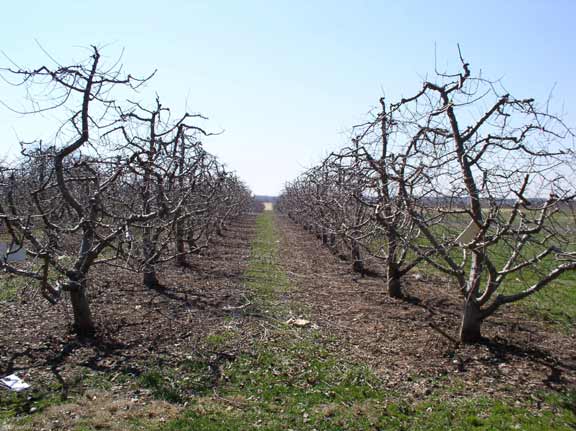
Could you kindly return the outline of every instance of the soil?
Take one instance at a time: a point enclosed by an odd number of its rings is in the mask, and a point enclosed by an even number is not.
[[[524,399],[539,389],[563,390],[576,387],[576,333],[564,334],[524,314],[520,308],[509,308],[485,322],[483,332],[487,339],[485,343],[463,346],[455,342],[462,306],[454,288],[446,280],[419,273],[408,277],[404,287],[411,300],[394,300],[385,295],[383,279],[379,276],[361,277],[351,272],[351,264],[336,257],[314,237],[282,216],[276,216],[280,242],[279,259],[293,286],[283,299],[305,305],[307,319],[318,325],[328,347],[350,361],[369,364],[391,389],[415,399],[423,398],[448,385],[454,386],[451,397],[466,396],[472,393]],[[230,225],[203,255],[190,256],[191,267],[182,269],[170,264],[161,269],[163,290],[144,289],[139,275],[112,268],[95,272],[90,282],[92,310],[99,326],[96,339],[77,339],[71,332],[71,315],[65,300],[52,307],[30,288],[28,294],[0,304],[0,376],[16,372],[35,388],[61,383],[64,389],[87,373],[104,373],[109,376],[138,375],[152,365],[167,366],[176,365],[191,355],[213,358],[224,353],[230,357],[249,349],[261,330],[258,313],[250,313],[249,296],[243,274],[250,256],[250,243],[255,233],[255,215],[248,215]],[[217,352],[206,340],[207,336],[230,328],[231,323],[241,336],[226,346],[226,352]],[[146,394],[119,385],[114,389],[125,398],[145,398]]]
[[[518,307],[509,307],[484,322],[482,330],[486,340],[482,343],[471,345],[460,345],[457,341],[463,303],[454,285],[441,277],[415,272],[404,280],[404,288],[407,300],[389,298],[385,291],[384,270],[374,263],[366,269],[373,275],[363,277],[351,272],[352,264],[332,254],[317,238],[285,218],[279,217],[278,221],[283,238],[281,258],[295,288],[291,293],[294,299],[309,305],[311,319],[333,340],[337,340],[336,348],[349,358],[368,364],[385,380],[390,388],[398,390],[409,398],[424,398],[442,386],[453,385],[450,397],[467,396],[481,393],[490,396],[524,399],[540,389],[562,390],[576,387],[576,332],[565,334],[527,315]]]
[[[31,288],[25,289],[25,294],[10,301],[0,302],[0,317],[2,324],[0,335],[0,376],[16,373],[34,388],[44,388],[56,383],[62,385],[64,391],[88,374],[104,373],[110,376],[128,375],[136,377],[151,367],[175,366],[192,356],[212,354],[204,342],[207,336],[225,326],[234,310],[246,303],[246,289],[242,278],[250,253],[250,244],[255,232],[255,215],[248,215],[229,225],[223,237],[217,237],[205,254],[189,256],[190,268],[180,268],[169,262],[158,271],[163,288],[156,290],[143,287],[141,275],[111,267],[95,268],[89,281],[90,304],[98,330],[94,339],[78,339],[72,332],[72,319],[70,306],[64,297],[55,307],[49,304]],[[126,394],[126,389],[119,384],[116,389],[129,397],[133,395],[141,398],[142,394]],[[248,320],[240,316],[236,321],[239,326]],[[0,390],[1,397],[6,391]]]

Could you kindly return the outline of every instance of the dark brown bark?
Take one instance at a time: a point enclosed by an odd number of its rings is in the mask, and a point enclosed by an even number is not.
[[[156,274],[155,270],[151,270],[143,272],[143,283],[146,288],[153,289],[158,289],[162,288],[162,286],[157,277]]]
[[[70,292],[70,298],[72,306],[74,322],[73,327],[75,333],[79,336],[85,337],[93,335],[95,331],[95,326],[92,317],[86,292],[86,286],[85,281],[79,281],[71,280],[68,285],[68,289]]]
[[[362,274],[364,273],[364,263],[361,255],[360,248],[357,242],[353,240],[351,250],[351,254],[353,262],[352,268],[354,272]]]
[[[460,331],[460,341],[463,343],[475,343],[482,340],[481,332],[482,316],[480,306],[474,298],[468,298],[464,304],[464,308]]]
[[[334,233],[330,233],[329,236],[328,240],[328,244],[331,249],[334,249],[336,246],[336,234]]]
[[[178,254],[176,258],[176,264],[181,267],[188,267],[189,265],[186,257],[185,244],[183,240],[176,242],[177,248],[177,252]]]
[[[388,295],[393,298],[402,298],[404,297],[401,280],[401,276],[394,262],[389,262],[387,266],[387,285]]]

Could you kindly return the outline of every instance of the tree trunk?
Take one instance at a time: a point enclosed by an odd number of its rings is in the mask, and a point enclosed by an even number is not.
[[[196,241],[194,237],[193,229],[189,229],[188,232],[186,239],[186,243],[188,247],[188,251],[189,253],[193,253],[196,251],[197,247]]]
[[[401,277],[398,270],[395,262],[388,262],[387,267],[387,287],[389,296],[393,298],[403,298],[404,296],[402,289]]]
[[[468,298],[465,303],[463,316],[460,331],[460,341],[463,343],[474,343],[482,340],[481,329],[482,320],[480,306],[474,298]]]
[[[146,288],[153,289],[158,289],[162,287],[156,275],[156,272],[154,268],[146,268],[143,273],[143,283]]]
[[[321,235],[322,240],[322,244],[326,246],[327,244],[328,246],[328,239],[329,237],[327,232],[323,229]]]
[[[336,234],[334,233],[330,233],[329,236],[328,244],[331,249],[334,249],[336,246]]]
[[[401,275],[398,269],[397,257],[398,237],[395,227],[388,224],[386,227],[387,236],[388,238],[386,267],[387,265],[387,287],[389,296],[393,298],[402,298],[403,296],[401,281]]]
[[[151,233],[149,228],[145,228],[143,235],[143,257],[144,261],[143,276],[143,283],[146,288],[153,289],[157,289],[161,287],[156,275],[156,272],[154,264],[157,256],[155,244],[150,237]]]
[[[352,268],[354,272],[362,274],[364,273],[364,264],[361,256],[359,244],[355,241],[352,241],[351,253],[353,262],[353,264]]]
[[[93,322],[86,293],[86,286],[85,281],[81,281],[71,280],[69,284],[70,296],[73,311],[74,321],[74,332],[79,336],[90,336],[94,334],[95,330],[94,322]]]
[[[184,172],[186,151],[186,147],[183,134],[184,125],[182,124],[178,126],[178,133],[175,142],[176,147],[180,143],[180,151],[178,163],[178,184],[181,191],[185,190]],[[188,267],[185,252],[184,227],[184,221],[181,219],[176,222],[176,233],[175,244],[178,255],[176,259],[177,265],[181,267]],[[181,210],[177,213],[178,218],[181,214]]]
[[[176,262],[177,266],[185,268],[189,266],[186,256],[184,247],[183,249],[182,247],[182,251],[176,251],[180,254],[177,255]],[[182,241],[182,246],[184,246],[184,244]]]
[[[176,264],[181,267],[187,267],[188,263],[186,258],[185,245],[184,234],[183,221],[178,221],[176,228],[176,236],[175,243],[177,255],[176,260]]]

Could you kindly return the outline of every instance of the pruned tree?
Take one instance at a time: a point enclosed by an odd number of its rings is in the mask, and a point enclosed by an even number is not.
[[[125,241],[117,243],[117,250],[122,251],[124,259],[128,267],[143,274],[143,284],[149,288],[162,288],[155,269],[159,263],[174,259],[182,266],[186,266],[185,258],[188,253],[184,248],[185,220],[195,215],[190,211],[190,203],[194,200],[198,178],[206,174],[207,166],[205,162],[207,154],[195,136],[198,132],[204,136],[210,135],[203,128],[187,123],[198,118],[205,119],[199,114],[185,114],[175,121],[171,121],[170,110],[162,106],[158,97],[154,106],[151,110],[137,103],[130,104],[128,112],[119,108],[122,121],[120,128],[124,139],[123,148],[130,153],[139,154],[128,168],[121,184],[123,191],[117,194],[114,217],[120,220],[131,214],[157,214],[154,218],[130,224],[126,219],[126,236],[129,243],[129,247],[122,247]]]
[[[423,183],[427,181],[426,172],[420,169],[415,169],[409,164],[415,151],[412,138],[404,135],[404,131],[399,128],[395,118],[397,105],[391,105],[388,111],[383,97],[380,101],[381,108],[375,117],[366,123],[355,127],[356,137],[352,139],[353,145],[340,152],[337,156],[340,161],[347,159],[352,160],[347,165],[356,184],[362,184],[361,191],[353,191],[353,196],[366,210],[370,219],[370,223],[364,223],[364,229],[358,240],[368,255],[384,264],[386,271],[386,283],[388,295],[395,298],[405,297],[401,279],[417,266],[424,258],[425,254],[413,253],[414,244],[419,241],[421,232],[411,218],[407,207],[415,205],[413,201],[425,198],[413,192]],[[408,192],[402,197],[401,188]]]
[[[427,241],[413,244],[413,249],[435,268],[451,276],[457,282],[464,301],[460,338],[461,342],[475,342],[481,339],[481,323],[504,305],[520,300],[539,291],[566,272],[575,269],[572,227],[567,229],[567,204],[573,199],[574,185],[570,177],[573,160],[573,135],[560,119],[539,108],[532,98],[518,99],[498,90],[498,83],[471,76],[470,67],[460,56],[462,71],[456,74],[438,74],[439,82],[425,82],[421,90],[412,97],[403,99],[395,106],[397,127],[408,131],[414,150],[403,165],[426,172],[430,180],[411,190],[400,180],[400,191],[412,219]],[[514,289],[507,288],[514,278],[525,280]],[[415,195],[427,198],[414,200]],[[456,246],[459,252],[446,245]]]
[[[351,145],[331,154],[318,166],[301,175],[296,183],[288,185],[282,197],[280,209],[287,208],[288,214],[294,216],[294,207],[300,211],[299,219],[306,217],[307,221],[305,225],[314,227],[318,236],[327,244],[327,231],[350,249],[354,271],[362,273],[366,271],[364,263],[366,258],[383,263],[385,267],[387,292],[392,297],[400,298],[404,296],[401,279],[424,259],[421,255],[412,252],[413,243],[421,233],[410,217],[406,208],[406,199],[402,199],[398,189],[401,181],[407,189],[413,189],[426,180],[422,170],[410,170],[406,163],[414,149],[399,139],[400,133],[395,127],[394,110],[387,112],[382,98],[381,110],[368,122],[354,128],[355,136],[351,141]],[[329,245],[333,246],[335,241],[331,240]]]
[[[41,142],[22,143],[22,159],[14,166],[3,165],[0,170],[0,219],[12,242],[11,253],[17,248],[25,248],[30,258],[24,263],[12,262],[5,254],[0,266],[3,271],[37,280],[44,296],[52,302],[58,301],[62,291],[69,293],[74,319],[74,329],[80,336],[93,334],[95,326],[88,300],[89,279],[98,277],[93,268],[103,264],[143,273],[143,283],[149,287],[160,287],[157,269],[159,264],[176,258],[183,265],[187,255],[206,247],[213,234],[224,229],[227,221],[250,208],[252,197],[247,187],[202,148],[198,135],[205,136],[209,134],[192,122],[205,118],[198,114],[185,114],[173,121],[158,99],[152,109],[130,101],[121,103],[113,94],[123,86],[133,90],[151,77],[139,80],[129,75],[122,77],[118,67],[107,68],[102,64],[99,50],[93,46],[91,58],[74,66],[41,67],[37,69],[1,69],[6,79],[15,79],[14,85],[26,87],[33,108],[27,114],[39,114],[51,109],[56,117],[64,118],[49,146]]]
[[[14,85],[25,86],[32,96],[32,109],[25,113],[36,114],[50,110],[65,113],[67,119],[59,127],[53,143],[48,147],[37,144],[24,144],[22,152],[24,159],[19,168],[13,169],[4,168],[0,204],[0,216],[13,241],[25,246],[31,259],[24,268],[6,261],[0,263],[1,268],[5,271],[39,280],[41,291],[54,298],[61,289],[69,293],[74,317],[74,328],[80,335],[88,335],[95,330],[86,292],[88,275],[93,267],[108,259],[101,257],[102,253],[125,229],[106,217],[105,204],[107,195],[135,157],[133,153],[122,157],[108,155],[118,119],[114,116],[116,105],[112,92],[119,87],[137,88],[149,78],[137,79],[129,75],[122,77],[119,68],[108,69],[102,64],[99,50],[93,46],[91,56],[83,63],[71,66],[43,67],[36,69],[2,69],[5,78],[15,80]],[[36,89],[50,95],[45,104],[41,96],[34,96]],[[129,221],[152,218],[154,214],[132,216]],[[37,170],[31,171],[26,166],[35,166]]]
[[[310,169],[293,182],[286,185],[277,205],[278,210],[286,214],[295,222],[302,225],[304,229],[312,233],[331,249],[334,253],[351,260],[353,272],[364,273],[364,259],[358,239],[362,236],[362,228],[365,224],[366,210],[355,197],[355,193],[359,193],[359,185],[351,183],[343,170],[335,169],[337,158],[333,159],[329,157],[320,165]]]
[[[386,267],[388,291],[391,296],[403,296],[401,277],[423,263],[452,277],[458,285],[464,304],[460,334],[461,342],[480,341],[482,322],[503,306],[530,296],[576,267],[572,206],[575,190],[573,179],[574,151],[573,133],[559,118],[540,108],[532,98],[518,99],[500,90],[499,83],[471,76],[469,65],[460,58],[462,71],[455,74],[437,74],[437,82],[426,81],[416,94],[389,105],[381,99],[381,110],[366,123],[355,127],[351,145],[335,153],[288,185],[280,200],[279,208],[306,227],[316,226],[338,234],[366,256],[383,261]],[[361,209],[352,216],[349,208]]]

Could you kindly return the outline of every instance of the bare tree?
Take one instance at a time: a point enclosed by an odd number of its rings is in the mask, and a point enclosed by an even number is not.
[[[397,127],[412,137],[409,143],[415,149],[404,166],[427,172],[428,181],[411,191],[400,181],[400,188],[413,221],[426,239],[426,243],[415,243],[413,248],[435,268],[449,274],[457,281],[465,301],[460,336],[461,342],[474,342],[481,339],[481,323],[503,305],[520,300],[540,290],[566,272],[576,268],[572,245],[573,234],[561,227],[566,221],[565,203],[573,198],[574,189],[569,170],[574,157],[571,131],[556,117],[539,109],[533,99],[518,99],[497,90],[499,84],[471,75],[469,65],[461,59],[462,71],[457,74],[438,74],[440,83],[425,82],[422,89],[413,97],[403,99],[395,106]],[[524,286],[515,292],[505,288],[513,276],[525,279]],[[446,244],[459,247],[459,256]],[[413,201],[414,194],[427,198]]]
[[[499,83],[471,76],[469,65],[460,58],[462,71],[455,74],[438,73],[438,82],[426,82],[415,95],[387,105],[382,98],[380,111],[366,123],[355,127],[351,145],[335,153],[288,185],[280,201],[280,209],[305,226],[333,232],[348,240],[352,252],[381,260],[386,264],[388,292],[391,296],[402,297],[401,277],[426,261],[430,267],[448,274],[456,281],[465,302],[459,337],[463,343],[481,340],[481,323],[505,304],[520,300],[542,289],[566,272],[576,269],[573,220],[570,210],[574,194],[573,173],[574,157],[572,133],[559,118],[538,107],[533,99],[518,99],[500,90]],[[525,280],[523,284],[509,282],[515,279]]]
[[[9,253],[24,247],[31,258],[25,263],[12,262],[6,254],[0,262],[3,271],[38,280],[42,294],[53,303],[59,299],[61,291],[69,292],[74,318],[74,328],[79,335],[91,335],[95,329],[87,293],[94,266],[103,264],[141,272],[146,287],[160,287],[157,271],[158,264],[174,259],[185,265],[185,256],[206,247],[213,234],[224,231],[227,220],[240,215],[250,207],[252,197],[247,187],[202,148],[198,135],[207,136],[207,132],[192,123],[196,119],[205,119],[200,114],[185,114],[173,121],[158,99],[152,109],[130,101],[119,104],[112,94],[119,87],[136,88],[148,79],[138,80],[131,76],[121,77],[118,67],[104,69],[98,49],[93,46],[91,58],[79,65],[27,70],[22,68],[2,70],[6,78],[15,77],[14,85],[26,86],[33,106],[29,114],[37,114],[50,110],[65,114],[67,119],[60,125],[53,141],[48,146],[39,141],[21,145],[23,160],[15,167],[2,166],[0,170],[0,217],[12,241]],[[33,93],[36,88],[50,96],[43,105],[41,95]]]
[[[108,192],[133,160],[133,154],[126,158],[106,156],[118,119],[113,116],[116,103],[110,92],[118,87],[136,88],[144,82],[131,76],[121,77],[119,69],[106,69],[102,66],[99,50],[93,46],[91,57],[85,62],[77,65],[52,68],[44,66],[34,70],[20,68],[1,70],[18,81],[14,85],[25,86],[33,93],[37,87],[51,96],[46,105],[38,105],[39,98],[34,98],[31,113],[59,110],[67,113],[67,119],[57,132],[54,144],[47,148],[39,146],[33,151],[27,150],[31,145],[23,146],[24,164],[37,165],[40,175],[32,190],[27,183],[30,177],[22,174],[22,169],[10,170],[4,168],[0,209],[3,221],[14,242],[25,245],[32,260],[26,270],[6,261],[0,264],[5,271],[39,280],[43,291],[55,296],[59,289],[50,279],[49,275],[52,270],[59,274],[56,283],[69,293],[74,316],[74,327],[79,334],[86,335],[94,332],[94,325],[86,293],[88,273],[93,266],[103,261],[99,258],[105,248],[123,232],[124,227],[117,225],[106,217],[104,203]],[[60,247],[75,248],[74,254],[63,254]]]
[[[333,154],[320,165],[310,169],[303,174],[294,182],[287,184],[277,206],[278,210],[285,213],[294,221],[302,225],[304,229],[314,234],[337,255],[351,260],[353,271],[361,274],[365,271],[363,254],[359,240],[363,235],[363,229],[369,218],[366,209],[356,197],[362,193],[360,181],[364,177],[356,175],[350,175],[351,170],[347,170],[341,166],[346,158]]]
[[[153,219],[131,224],[126,220],[126,234],[131,246],[126,250],[120,246],[128,266],[142,273],[144,285],[150,288],[162,288],[157,276],[156,265],[164,261],[176,259],[181,266],[185,266],[185,257],[187,253],[184,248],[185,222],[187,218],[195,216],[189,211],[191,202],[195,197],[197,179],[205,174],[208,166],[205,162],[208,156],[194,134],[199,133],[205,136],[210,135],[198,126],[187,124],[191,119],[205,118],[198,114],[185,114],[175,121],[171,121],[169,109],[162,106],[158,97],[152,110],[134,102],[127,113],[121,109],[120,116],[123,121],[121,128],[125,143],[124,148],[131,152],[139,154],[128,168],[128,174],[123,179],[124,193],[119,193],[115,217],[119,218],[132,214],[158,214]]]
[[[68,119],[58,130],[54,143],[48,147],[35,143],[23,145],[23,162],[15,169],[3,168],[2,196],[0,212],[14,243],[27,248],[32,259],[26,268],[3,260],[2,267],[6,271],[40,280],[43,295],[55,302],[61,289],[70,292],[76,332],[83,335],[93,333],[94,325],[86,293],[89,272],[93,266],[103,263],[130,268],[132,262],[139,261],[138,271],[143,272],[145,285],[158,286],[155,268],[156,263],[183,255],[169,246],[174,243],[174,226],[180,226],[198,210],[194,184],[216,163],[192,137],[192,133],[206,133],[199,127],[188,125],[184,121],[202,116],[186,114],[173,124],[160,118],[169,112],[157,102],[155,109],[147,110],[132,102],[121,108],[110,94],[114,88],[122,85],[134,88],[144,82],[130,76],[123,78],[113,69],[101,73],[100,53],[93,47],[93,56],[84,64],[55,68],[42,67],[36,70],[6,69],[4,73],[22,79],[14,85],[25,85],[32,91],[38,86],[52,95],[46,106],[39,106],[37,97],[30,100],[34,104],[31,114],[57,109],[68,113]],[[176,228],[180,236],[186,233]],[[175,240],[182,243],[181,236]]]
[[[411,219],[405,206],[407,199],[402,199],[398,189],[400,181],[408,188],[413,189],[423,178],[422,171],[407,172],[396,168],[408,159],[407,154],[400,153],[404,148],[389,140],[396,136],[394,116],[385,110],[384,100],[380,100],[382,109],[372,120],[354,128],[355,135],[351,145],[331,154],[317,167],[309,170],[299,178],[298,182],[288,186],[281,200],[280,209],[287,208],[287,212],[294,218],[295,208],[300,209],[299,219],[306,218],[305,226],[314,226],[317,235],[334,247],[334,241],[327,238],[337,238],[350,250],[354,271],[362,273],[366,271],[364,263],[366,258],[383,262],[386,269],[387,292],[390,296],[400,298],[404,296],[400,279],[424,259],[421,255],[412,252],[412,242],[416,240],[420,232]]]
[[[409,169],[408,163],[414,151],[409,139],[405,139],[397,128],[395,104],[388,112],[383,97],[380,101],[381,109],[374,119],[353,129],[359,134],[352,140],[353,146],[346,148],[337,155],[339,160],[350,159],[354,163],[348,163],[348,170],[352,169],[350,175],[356,178],[355,183],[362,183],[361,192],[353,192],[354,197],[365,207],[370,219],[370,223],[364,223],[363,232],[358,240],[367,254],[385,264],[387,291],[391,297],[403,298],[402,278],[424,259],[425,254],[416,254],[412,252],[413,244],[419,240],[420,231],[410,217],[407,206],[413,206],[415,200],[423,198],[412,192],[425,180],[425,173],[420,169]],[[403,198],[400,192],[401,187],[408,191]]]

